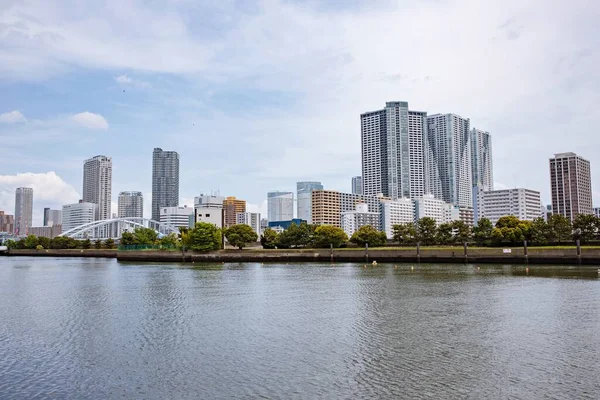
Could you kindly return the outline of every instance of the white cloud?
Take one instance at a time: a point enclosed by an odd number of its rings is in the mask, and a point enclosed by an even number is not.
[[[130,78],[126,75],[122,75],[115,78],[115,81],[121,84],[128,84],[132,83],[132,79]]]
[[[151,87],[150,83],[140,80],[134,79],[125,74],[114,78],[117,83],[124,86],[129,86],[137,88],[147,88]]]
[[[261,219],[263,218],[267,218],[267,207],[268,203],[266,199],[259,204],[248,203],[246,204],[246,208],[247,212],[258,213],[262,214],[261,215]]]
[[[23,114],[19,111],[15,110],[10,112],[0,114],[0,123],[11,124],[16,123],[23,122],[27,121]]]
[[[106,120],[102,115],[89,112],[85,111],[71,116],[70,119],[84,127],[91,129],[95,129],[108,130],[108,124]]]
[[[43,173],[25,173],[13,175],[0,175],[0,210],[4,210],[8,214],[14,214],[15,189],[18,187],[29,187],[33,188],[33,223],[36,227],[42,225],[43,219],[43,208],[48,207],[55,209],[61,209],[62,205],[76,202],[80,199],[80,195],[74,187],[67,183],[58,175],[54,171]]]

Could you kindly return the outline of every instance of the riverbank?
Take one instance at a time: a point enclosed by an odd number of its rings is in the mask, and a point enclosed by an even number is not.
[[[518,248],[505,249],[501,248],[474,248],[445,247],[425,248],[399,248],[369,249],[333,249],[268,250],[260,249],[226,250],[203,253],[199,252],[163,251],[152,250],[140,251],[120,251],[107,249],[45,250],[10,250],[7,256],[62,257],[82,257],[113,258],[126,262],[196,262],[200,263],[223,262],[346,262],[371,263],[375,261],[385,263],[461,263],[540,264],[585,265],[600,265],[600,247],[581,247],[579,254],[576,247],[558,247]]]

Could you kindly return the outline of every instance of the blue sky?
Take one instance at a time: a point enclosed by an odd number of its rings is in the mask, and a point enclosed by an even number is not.
[[[578,0],[569,2],[444,0],[408,1],[207,1],[177,0],[133,1],[3,1],[0,23],[0,208],[13,213],[15,186],[34,186],[34,223],[41,223],[41,209],[76,201],[81,192],[82,161],[99,153],[113,157],[113,201],[121,190],[142,190],[149,205],[151,186],[151,154],[154,147],[178,151],[181,156],[181,204],[190,204],[195,195],[213,190],[247,200],[251,209],[264,211],[267,190],[294,190],[296,180],[321,180],[327,188],[350,191],[350,177],[361,173],[359,113],[381,108],[386,101],[407,100],[411,109],[440,113],[452,112],[470,118],[472,126],[492,132],[496,186],[525,187],[541,191],[544,202],[549,200],[548,158],[557,152],[574,151],[591,160],[595,202],[600,203],[597,180],[600,113],[596,110],[599,98],[600,6],[596,1]]]

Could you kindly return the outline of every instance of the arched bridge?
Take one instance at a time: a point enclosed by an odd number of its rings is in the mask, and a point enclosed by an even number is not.
[[[140,227],[149,228],[155,230],[160,237],[173,233],[178,234],[179,230],[177,227],[146,218],[136,217],[131,217],[127,218],[118,218],[94,221],[65,231],[59,236],[81,239],[81,238],[98,239],[120,239],[123,232],[132,231],[136,228]]]

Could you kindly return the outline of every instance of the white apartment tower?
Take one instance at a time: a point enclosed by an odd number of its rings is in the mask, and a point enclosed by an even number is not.
[[[361,114],[362,185],[362,194],[369,196],[383,195],[394,199],[404,197],[413,198],[421,196],[428,191],[425,164],[425,149],[427,113],[423,112],[409,111],[407,102],[387,102],[385,108],[381,110]]]
[[[118,202],[118,218],[143,218],[143,197],[142,192],[134,191],[125,191],[119,193]]]
[[[15,235],[27,235],[32,225],[33,203],[33,188],[21,187],[15,190],[15,199],[14,230]]]
[[[454,114],[436,114],[427,117],[427,134],[425,148],[430,192],[436,197],[454,205],[462,207],[473,207],[472,194],[471,143],[470,120]]]
[[[401,198],[403,199],[381,201],[380,208],[380,229],[385,232],[388,238],[393,238],[393,226],[396,225],[414,222],[414,204],[413,200],[406,198]]]
[[[493,174],[492,151],[492,141],[490,133],[474,128],[471,131],[471,158],[472,180],[473,185],[484,191],[489,191],[493,190]]]
[[[359,229],[364,226],[370,225],[379,231],[379,213],[375,212],[370,212],[368,204],[364,203],[358,203],[356,206],[354,211],[350,211],[342,212],[340,216],[340,221],[341,227],[348,236],[350,237]]]
[[[85,161],[83,175],[83,196],[82,198],[84,203],[92,203],[97,205],[95,220],[103,220],[111,218],[112,171],[112,159],[103,155],[99,155]]]
[[[542,216],[541,207],[541,199],[540,192],[522,188],[510,189],[480,192],[479,196],[478,219],[487,218],[495,225],[498,220],[504,216],[515,216],[521,220],[532,221],[536,218]]]

